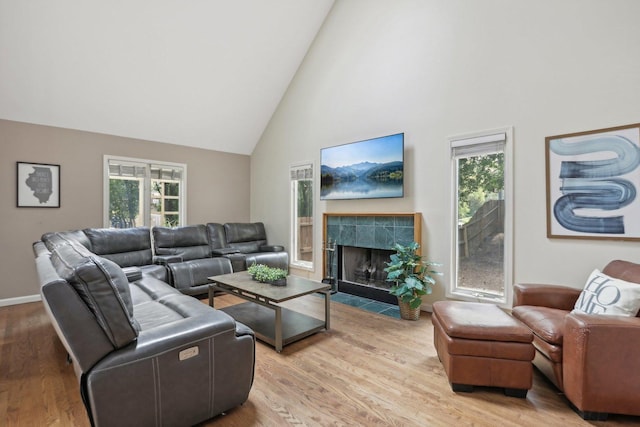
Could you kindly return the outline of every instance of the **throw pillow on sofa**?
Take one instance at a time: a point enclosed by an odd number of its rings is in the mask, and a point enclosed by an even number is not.
[[[640,309],[640,284],[626,281],[611,277],[595,269],[588,278],[587,282],[576,303],[573,312],[602,315],[609,315],[635,317]]]

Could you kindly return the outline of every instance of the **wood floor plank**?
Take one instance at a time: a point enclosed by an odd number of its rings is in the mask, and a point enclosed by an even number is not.
[[[419,322],[405,321],[369,312],[343,304],[331,302],[331,330],[321,332],[285,347],[281,354],[259,341],[256,348],[256,373],[253,387],[246,404],[205,422],[201,426],[245,427],[250,426],[475,426],[479,427],[514,426],[594,426],[611,427],[640,425],[640,417],[610,415],[608,422],[585,422],[569,408],[565,399],[540,373],[535,372],[533,386],[526,399],[506,397],[501,390],[480,388],[471,393],[453,393],[433,346],[433,329],[429,314],[424,312]],[[0,426],[89,426],[79,392],[79,387],[71,365],[67,364],[65,351],[57,337],[40,302],[0,308]],[[323,297],[308,296],[283,304],[288,307],[321,319],[324,314]],[[222,307],[240,302],[238,298],[226,295],[216,297],[216,307]]]

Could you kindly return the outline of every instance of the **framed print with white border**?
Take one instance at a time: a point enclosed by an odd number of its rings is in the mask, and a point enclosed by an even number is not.
[[[22,162],[17,162],[17,207],[60,208],[60,165]]]
[[[640,123],[629,125],[562,135],[546,137],[547,238],[572,238],[620,240],[640,240],[640,193]]]

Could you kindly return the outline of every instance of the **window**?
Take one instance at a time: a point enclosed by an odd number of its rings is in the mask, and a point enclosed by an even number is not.
[[[183,225],[186,217],[185,210],[186,164],[174,164],[144,160],[105,156],[105,202],[104,227],[121,228],[143,226],[160,226],[173,227]]]
[[[291,237],[292,259],[292,265],[311,270],[313,269],[313,163],[292,166],[290,170],[291,184],[291,220],[292,228]]]
[[[511,301],[511,260],[512,189],[510,150],[511,128],[497,131],[450,139],[452,166],[453,195],[452,200],[453,221],[452,264],[451,285],[449,289],[448,296],[474,300],[483,300],[506,304]]]

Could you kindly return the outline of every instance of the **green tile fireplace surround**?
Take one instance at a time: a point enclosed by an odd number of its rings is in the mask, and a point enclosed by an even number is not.
[[[350,246],[364,248],[391,250],[396,243],[405,245],[413,241],[421,243],[421,228],[422,218],[420,213],[323,213],[323,248],[330,248],[334,246]],[[328,277],[327,251],[323,250],[323,277]],[[334,255],[333,264],[336,269],[337,260]]]

